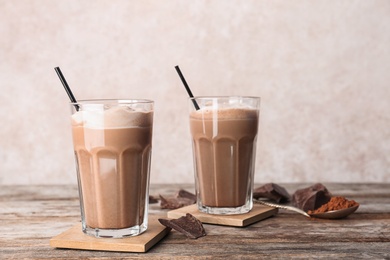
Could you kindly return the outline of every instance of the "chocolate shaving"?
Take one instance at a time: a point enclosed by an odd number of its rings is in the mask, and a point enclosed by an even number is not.
[[[291,197],[290,195],[285,188],[281,186],[274,183],[268,183],[264,185],[255,189],[253,194],[253,198],[257,199],[262,198],[267,198],[271,200],[275,201],[278,203],[288,202],[289,201]]]
[[[160,195],[161,202],[159,206],[163,209],[175,209],[190,205],[196,203],[196,196],[193,194],[187,191],[183,190],[179,190],[174,197],[167,197],[167,198]]]
[[[306,188],[297,190],[293,195],[292,200],[293,204],[297,207],[305,211],[314,210],[320,207],[328,202],[331,198],[331,194],[323,184],[319,183],[313,185]]]
[[[171,228],[185,235],[189,238],[196,239],[203,236],[206,236],[206,233],[204,229],[203,224],[199,220],[189,213],[187,213],[186,216],[181,217],[177,219],[158,219],[161,224],[169,228]]]

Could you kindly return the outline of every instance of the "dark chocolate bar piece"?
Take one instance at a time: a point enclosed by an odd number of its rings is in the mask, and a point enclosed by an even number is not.
[[[186,206],[191,205],[195,203],[193,200],[186,198],[177,198],[173,197],[169,198],[166,198],[160,195],[160,199],[161,199],[160,205],[161,209],[177,209]]]
[[[163,209],[175,209],[190,205],[196,203],[196,196],[193,194],[187,191],[181,189],[181,190],[178,191],[174,197],[167,197],[167,198],[160,195],[161,202],[160,207]]]
[[[186,216],[181,217],[177,219],[159,219],[159,222],[163,225],[169,228],[171,228],[185,235],[189,238],[196,239],[203,236],[206,236],[206,233],[204,229],[203,224],[199,220],[189,213],[187,213]]]
[[[151,195],[149,195],[149,204],[153,204],[158,203],[159,199],[158,197]]]
[[[318,183],[313,185],[306,188],[300,189],[298,190],[293,194],[292,201],[294,205],[295,206],[305,211],[312,210],[314,210],[320,207],[325,204],[330,200],[332,195],[324,185],[320,183]]]
[[[194,204],[197,200],[196,195],[187,191],[183,189],[181,189],[177,192],[176,197],[179,198],[186,198],[192,200]]]
[[[288,202],[289,201],[291,197],[290,195],[285,188],[281,186],[274,183],[268,183],[264,185],[255,189],[253,194],[253,198],[257,199],[262,198],[267,198],[271,200],[275,201],[278,203]]]

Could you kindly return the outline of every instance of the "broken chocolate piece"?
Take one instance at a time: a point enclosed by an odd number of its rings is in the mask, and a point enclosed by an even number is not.
[[[314,210],[320,207],[326,203],[331,199],[331,194],[327,189],[325,186],[320,183],[318,183],[309,187],[302,189],[297,190],[293,195],[292,200],[293,204],[297,207],[305,211],[312,210]]]
[[[176,197],[179,198],[185,198],[189,199],[193,201],[193,203],[196,203],[197,200],[196,195],[185,190],[181,189],[177,192]]]
[[[190,205],[196,203],[196,196],[193,194],[187,191],[181,189],[181,190],[178,191],[174,197],[170,197],[166,198],[160,195],[161,202],[160,207],[163,209],[175,209]]]
[[[160,205],[161,209],[175,209],[190,205],[194,204],[195,203],[193,200],[186,198],[173,198],[175,197],[168,198],[164,198],[164,197],[160,195],[161,202]]]
[[[268,198],[268,199],[276,201],[278,203],[288,202],[289,201],[291,197],[290,195],[285,188],[274,183],[268,183],[264,185],[255,189],[253,194],[253,198],[257,199],[262,198]]]
[[[185,235],[190,238],[195,239],[206,235],[203,225],[199,220],[189,213],[187,213],[186,216],[181,217],[177,219],[158,219],[161,224],[169,228],[171,228]]]
[[[155,196],[151,195],[149,195],[149,204],[153,204],[158,203],[159,198]]]

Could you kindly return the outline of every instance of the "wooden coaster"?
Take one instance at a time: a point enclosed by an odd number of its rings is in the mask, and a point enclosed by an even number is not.
[[[198,219],[203,223],[222,225],[227,226],[244,227],[259,221],[265,219],[274,215],[278,212],[278,208],[273,208],[257,204],[254,204],[253,209],[249,212],[245,214],[231,215],[219,215],[207,214],[199,211],[197,205],[196,204],[184,207],[174,210],[168,212],[167,217],[170,218],[178,218],[187,214],[185,213],[189,213]]]
[[[131,237],[121,238],[98,238],[82,233],[81,223],[76,225],[64,232],[50,239],[50,246],[57,248],[79,249],[88,250],[110,251],[125,252],[146,252],[154,245],[161,240],[164,236],[168,234],[170,230],[158,222],[158,218],[162,216],[157,216],[149,215],[148,228],[145,232],[140,235]]]

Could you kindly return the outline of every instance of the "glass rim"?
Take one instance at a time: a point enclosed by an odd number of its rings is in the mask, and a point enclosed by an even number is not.
[[[84,100],[79,100],[76,102],[71,102],[68,104],[75,105],[95,104],[105,104],[109,103],[126,104],[153,104],[154,102],[153,100],[147,99],[82,99]]]
[[[189,97],[190,100],[197,99],[235,99],[233,98],[240,99],[261,99],[261,97],[255,96],[197,96],[193,97]]]

